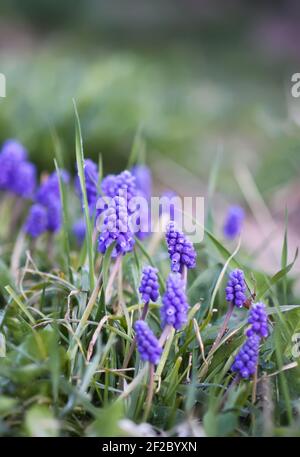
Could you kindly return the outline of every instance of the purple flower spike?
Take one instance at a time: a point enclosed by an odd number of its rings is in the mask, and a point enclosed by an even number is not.
[[[27,152],[21,144],[15,140],[7,140],[3,145],[0,155],[0,189],[8,191],[25,198],[31,198],[34,192],[36,183],[36,171],[34,165],[27,161]]]
[[[169,253],[171,262],[171,270],[174,272],[182,272],[183,265],[190,269],[194,268],[196,265],[196,252],[192,244],[181,231],[176,230],[175,225],[172,221],[167,227],[166,238]]]
[[[21,143],[16,140],[12,139],[8,139],[3,143],[1,151],[1,155],[6,158],[8,158],[15,162],[19,162],[27,160],[27,152],[25,148]]]
[[[150,169],[145,165],[137,165],[133,167],[131,171],[136,180],[136,185],[138,190],[148,199],[151,197],[152,193],[152,177]]]
[[[122,197],[114,197],[109,207],[105,212],[102,229],[98,241],[98,249],[101,253],[105,253],[108,248],[112,243],[116,243],[112,253],[112,257],[116,257],[119,255],[123,255],[132,250],[135,242],[133,235],[129,227],[128,214],[126,200]]]
[[[40,186],[37,192],[36,199],[37,202],[45,206],[51,205],[53,200],[60,200],[59,178],[56,172],[53,172]],[[69,181],[69,174],[64,170],[60,170],[59,172],[62,180],[66,185]]]
[[[184,325],[187,321],[188,305],[186,296],[185,291],[185,283],[181,278],[180,274],[176,273],[171,273],[168,278],[166,286],[166,291],[162,299],[163,305],[160,310],[163,329],[167,325],[172,325],[176,330],[180,330]]]
[[[255,373],[258,360],[259,348],[260,340],[259,336],[255,334],[248,338],[238,353],[231,368],[232,372],[237,372],[241,378],[247,379]]]
[[[245,290],[246,292],[246,287],[243,270],[236,269],[230,273],[229,278],[226,289],[225,288],[226,294],[226,300],[234,304],[237,308],[242,308],[246,299]]]
[[[113,198],[117,196],[125,198],[127,203],[127,207],[131,199],[137,195],[136,179],[135,178],[130,171],[126,170],[118,175],[109,175],[103,179],[101,188],[104,195]],[[130,212],[133,213],[132,209]]]
[[[24,228],[25,233],[26,233],[32,237],[35,238],[39,236],[47,230],[48,217],[46,208],[39,204],[34,204],[30,209]]]
[[[12,188],[10,190],[16,194],[24,198],[32,198],[34,194],[36,186],[36,168],[32,163],[28,162],[20,162],[16,168],[14,174],[14,180],[12,184]]]
[[[140,287],[139,288],[139,292],[141,293],[144,303],[148,303],[149,301],[156,302],[159,296],[159,292],[158,275],[157,277],[158,270],[150,266],[143,267],[143,273]]]
[[[56,200],[54,198],[52,202],[48,204],[47,209],[48,222],[47,223],[47,230],[50,232],[54,233],[59,231],[61,227],[62,220],[61,215],[61,205],[60,200]]]
[[[238,206],[233,206],[231,207],[230,207],[227,214],[225,223],[223,229],[224,234],[226,238],[231,239],[233,239],[240,234],[245,215],[244,209]]]
[[[267,338],[269,333],[268,330],[268,326],[267,319],[268,321],[266,310],[264,303],[260,302],[259,303],[253,304],[250,310],[249,314],[248,323],[251,324],[249,329],[247,330],[246,334],[249,338],[255,334],[263,338]]]
[[[153,333],[146,322],[142,320],[137,320],[134,326],[136,333],[136,337],[137,347],[141,357],[142,361],[147,361],[153,364],[158,364],[162,353],[162,349],[160,345],[158,340]]]

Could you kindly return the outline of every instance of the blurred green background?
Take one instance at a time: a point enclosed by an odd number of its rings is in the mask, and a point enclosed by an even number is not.
[[[74,170],[74,118],[72,98],[76,100],[82,124],[85,154],[95,158],[102,152],[106,171],[117,171],[125,167],[135,133],[139,127],[145,142],[148,162],[153,168],[156,179],[163,187],[176,187],[178,173],[183,172],[181,181],[185,179],[189,192],[197,193],[197,181],[205,183],[212,167],[218,150],[223,150],[223,159],[219,176],[219,190],[235,198],[237,186],[231,170],[241,159],[253,174],[260,190],[267,199],[277,191],[299,177],[300,163],[300,147],[299,124],[300,103],[290,97],[291,75],[299,69],[300,34],[299,27],[300,8],[296,1],[275,2],[243,2],[239,0],[220,1],[196,0],[178,1],[114,0],[109,2],[92,0],[63,1],[13,0],[1,2],[0,31],[0,71],[7,77],[7,97],[0,100],[0,141],[15,136],[25,143],[40,169],[53,169],[53,150],[52,131],[56,131],[61,142],[67,167]]]

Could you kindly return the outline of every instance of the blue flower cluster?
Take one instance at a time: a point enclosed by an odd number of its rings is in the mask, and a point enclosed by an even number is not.
[[[0,154],[0,190],[8,191],[23,198],[28,199],[33,198],[36,186],[36,169],[34,165],[27,160],[27,151],[17,140],[7,140],[3,145]]]
[[[143,268],[141,284],[140,283],[139,292],[141,293],[144,303],[148,303],[149,301],[156,302],[159,296],[158,270],[155,267],[147,266]]]
[[[153,333],[145,321],[141,320],[136,321],[134,326],[136,333],[136,337],[137,347],[140,354],[142,360],[147,361],[154,365],[158,364],[162,353],[162,348],[160,345],[158,340]]]
[[[247,339],[235,358],[234,362],[231,368],[231,370],[238,373],[240,377],[247,379],[255,373],[258,360],[259,350],[259,346],[262,338],[268,337],[269,331],[268,333],[267,315],[265,306],[262,302],[253,304],[249,312],[248,322],[250,326],[246,332]]]
[[[248,323],[251,324],[246,334],[249,337],[255,334],[263,338],[268,337],[268,326],[267,319],[268,321],[266,310],[264,303],[260,302],[252,305],[249,314]]]
[[[53,172],[40,186],[36,194],[35,199],[36,203],[33,204],[29,211],[24,227],[24,232],[34,238],[39,236],[46,231],[53,233],[57,232],[61,226],[61,205],[59,185],[59,178],[56,172]],[[63,170],[60,170],[61,179],[66,183],[70,182],[68,173]]]
[[[224,234],[226,238],[231,239],[233,239],[240,234],[245,216],[245,213],[243,209],[239,206],[231,206],[228,211],[223,229]]]
[[[111,256],[114,258],[120,255],[123,255],[132,250],[135,242],[134,238],[129,226],[129,222],[127,206],[127,203],[124,197],[115,196],[111,201],[109,208],[105,212],[102,228],[98,241],[98,251],[104,254],[112,243],[116,243]]]
[[[244,274],[242,270],[236,269],[230,273],[229,278],[226,289],[225,288],[226,294],[226,300],[234,305],[239,308],[242,308],[246,300],[246,294],[245,296],[246,288]]]
[[[180,230],[176,230],[174,222],[170,222],[167,228],[166,235],[166,239],[171,262],[171,270],[174,272],[182,272],[183,266],[185,266],[189,269],[195,268],[196,264],[196,252],[192,244]]]
[[[260,343],[260,339],[258,335],[255,334],[250,337],[248,337],[246,341],[238,353],[231,368],[232,372],[237,372],[242,378],[247,379],[255,373],[258,360],[259,348]]]
[[[117,196],[125,198],[127,205],[127,209],[131,215],[136,209],[130,205],[130,202],[133,197],[137,196],[137,192],[136,179],[130,171],[126,170],[121,173],[117,175],[109,175],[103,179],[101,187],[103,195],[113,198]]]
[[[161,315],[162,327],[169,325],[173,326],[176,330],[180,330],[184,325],[187,321],[188,308],[188,304],[185,291],[185,284],[181,277],[179,273],[171,273],[167,280],[166,286],[166,290],[162,300],[163,304],[160,311]]]

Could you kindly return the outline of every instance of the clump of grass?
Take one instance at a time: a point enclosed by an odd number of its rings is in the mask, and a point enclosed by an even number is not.
[[[139,433],[137,424],[144,421],[172,436],[184,427],[187,434],[214,436],[290,435],[299,433],[299,403],[300,393],[298,360],[293,358],[293,336],[299,328],[300,308],[293,293],[293,280],[288,276],[294,263],[287,263],[288,240],[286,231],[283,244],[282,263],[272,277],[252,267],[240,242],[232,253],[211,231],[205,230],[205,239],[197,248],[197,267],[183,274],[186,294],[190,306],[186,321],[176,330],[170,326],[167,332],[162,331],[160,316],[161,298],[155,303],[149,300],[146,314],[138,291],[143,265],[153,265],[157,270],[162,296],[170,268],[165,242],[162,238],[150,256],[151,237],[143,241],[137,239],[132,251],[112,261],[113,243],[104,254],[98,253],[87,200],[84,170],[84,157],[79,118],[76,111],[76,154],[87,232],[84,245],[79,249],[70,231],[76,200],[70,187],[59,180],[63,218],[62,231],[55,237],[53,257],[45,255],[46,237],[40,238],[33,249],[25,238],[18,252],[18,272],[13,277],[9,268],[11,249],[4,250],[0,264],[1,309],[0,322],[0,435],[59,436],[112,436]],[[271,336],[262,343],[256,375],[247,381],[237,379],[230,369],[237,352],[244,342],[244,331],[247,325],[247,309],[230,309],[229,318],[225,294],[225,283],[228,269],[243,268],[249,292],[248,307],[254,299],[264,300],[271,330]],[[134,324],[143,315],[154,334],[161,335],[162,354],[156,366],[143,361],[135,347]],[[61,157],[57,156],[56,169],[62,166]],[[129,420],[125,431],[124,418]],[[267,398],[263,393],[267,389]]]

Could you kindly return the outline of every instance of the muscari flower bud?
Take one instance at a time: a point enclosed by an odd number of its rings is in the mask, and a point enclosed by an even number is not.
[[[48,219],[47,224],[47,231],[54,233],[60,230],[62,221],[61,214],[61,203],[59,199],[53,199],[52,202],[47,205],[47,215]]]
[[[14,139],[8,139],[3,143],[1,151],[1,155],[6,158],[8,158],[15,162],[19,162],[27,160],[27,152],[25,148],[21,143]]]
[[[115,242],[116,244],[112,253],[112,257],[116,257],[119,255],[124,255],[133,249],[135,241],[129,225],[128,213],[126,201],[123,197],[115,197],[111,200],[109,208],[105,211],[103,223],[100,235],[98,241],[98,251],[104,254],[110,245]]]
[[[39,236],[47,230],[48,218],[47,209],[40,204],[36,203],[37,204],[32,205],[29,211],[24,227],[24,231],[33,238],[35,238]]]
[[[243,270],[236,269],[230,273],[229,278],[226,289],[225,288],[226,294],[226,300],[234,305],[239,308],[243,307],[244,303],[246,300],[246,294],[245,296],[246,287]]]
[[[232,371],[238,373],[241,378],[247,379],[255,373],[258,360],[259,349],[260,341],[260,337],[254,333],[252,336],[248,337],[246,341],[238,353],[231,368]]]
[[[37,202],[45,206],[51,205],[54,200],[60,200],[59,178],[56,171],[55,171],[41,184],[37,192],[36,199]],[[62,180],[66,184],[68,183],[70,178],[68,173],[64,170],[59,170],[60,175]]]
[[[36,186],[36,167],[32,163],[28,162],[21,162],[15,169],[14,175],[14,179],[10,190],[14,193],[24,198],[33,198]]]
[[[131,199],[137,195],[136,179],[135,178],[130,171],[126,170],[121,173],[117,175],[109,175],[103,179],[101,187],[103,194],[109,197],[113,198],[117,195],[126,199],[128,209],[130,214],[135,210],[129,207],[129,203]]]
[[[223,229],[224,234],[226,238],[231,239],[233,239],[240,234],[245,215],[244,209],[238,206],[233,206],[231,207],[230,207],[227,214],[225,223]]]
[[[32,198],[35,190],[36,182],[36,170],[34,165],[26,160],[27,158],[27,151],[20,143],[15,140],[7,140],[3,145],[0,156],[0,189],[8,191],[24,198]]]
[[[158,277],[157,275],[158,271],[155,267],[147,266],[143,268],[142,280],[139,288],[139,292],[141,293],[144,303],[148,303],[149,301],[156,302],[159,296],[159,290]]]
[[[167,325],[173,326],[176,330],[180,330],[187,322],[188,306],[185,290],[185,284],[181,277],[179,273],[171,273],[168,278],[166,286],[166,290],[162,300],[163,304],[160,310],[162,325],[163,329]]]
[[[175,225],[172,221],[167,228],[166,235],[166,239],[171,262],[171,270],[174,272],[182,272],[183,266],[185,266],[190,269],[195,268],[196,264],[196,252],[191,242],[187,238],[184,234],[175,228]]]
[[[134,326],[136,333],[136,337],[137,347],[141,357],[142,361],[147,361],[153,364],[158,364],[162,353],[162,348],[160,345],[158,340],[153,333],[146,322],[142,320],[136,321]]]
[[[251,324],[249,329],[247,330],[246,335],[249,337],[256,334],[261,337],[265,338],[268,337],[268,326],[267,319],[268,321],[266,310],[264,303],[260,302],[252,305],[249,314],[248,323]]]

